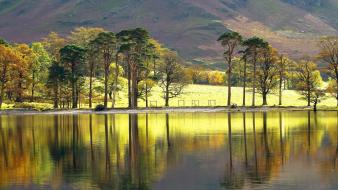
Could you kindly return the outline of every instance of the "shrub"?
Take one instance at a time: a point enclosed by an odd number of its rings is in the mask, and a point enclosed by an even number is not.
[[[17,108],[33,110],[41,111],[51,109],[52,107],[52,105],[46,103],[42,103],[28,102],[22,102],[20,103],[15,103],[13,107],[13,108]]]
[[[104,111],[105,109],[104,105],[100,104],[95,107],[95,111]]]
[[[233,109],[238,107],[237,104],[232,104],[231,107]]]

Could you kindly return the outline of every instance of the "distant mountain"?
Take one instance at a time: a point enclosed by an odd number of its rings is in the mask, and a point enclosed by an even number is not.
[[[211,64],[220,60],[222,54],[221,49],[216,40],[219,35],[228,29],[237,31],[248,37],[254,35],[265,38],[284,53],[288,53],[293,57],[299,57],[305,54],[312,54],[317,52],[316,39],[323,35],[338,35],[338,0],[47,0],[0,0],[0,35],[12,41],[27,42],[34,40],[38,40],[52,30],[65,34],[75,27],[80,26],[99,26],[116,32],[122,29],[134,27],[143,27],[149,30],[154,37],[171,48],[178,50],[181,55],[195,63]]]

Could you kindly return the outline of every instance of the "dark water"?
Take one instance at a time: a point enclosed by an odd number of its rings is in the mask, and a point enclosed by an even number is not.
[[[338,145],[338,112],[320,112],[316,114],[308,112],[274,113],[237,113],[233,114],[221,113],[201,113],[118,115],[24,115],[0,116],[0,189],[157,189],[161,190],[265,189],[338,189],[338,171],[337,167]]]

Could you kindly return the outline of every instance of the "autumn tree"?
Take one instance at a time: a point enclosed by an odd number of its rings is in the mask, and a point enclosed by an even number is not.
[[[168,107],[169,105],[169,99],[176,97],[183,93],[184,86],[185,87],[188,83],[186,82],[188,82],[185,76],[186,76],[183,69],[181,61],[176,53],[167,51],[163,56],[163,63],[159,66],[159,71],[161,75],[160,84],[159,84],[162,89],[164,94],[165,106]]]
[[[37,58],[36,54],[33,51],[28,45],[24,44],[19,44],[14,47],[17,52],[21,55],[22,61],[17,63],[16,65],[16,69],[12,71],[11,82],[13,84],[11,89],[13,93],[15,93],[16,97],[15,101],[18,102],[22,102],[23,100],[23,96],[24,90],[28,88],[31,81],[30,80],[30,69],[35,62],[36,62]]]
[[[231,31],[225,33],[218,38],[218,40],[225,49],[224,56],[227,65],[228,71],[227,69],[228,85],[228,96],[227,105],[230,106],[231,104],[231,83],[232,65],[233,61],[232,61],[237,51],[236,51],[239,47],[242,41],[242,37],[239,33]]]
[[[86,48],[90,42],[96,38],[100,33],[104,32],[106,31],[102,28],[92,27],[78,27],[71,31],[69,37],[68,35],[68,40],[70,44],[74,44],[81,47]]]
[[[328,64],[328,69],[330,73],[332,78],[335,79],[336,83],[336,91],[335,95],[336,93],[337,107],[338,105],[338,36],[334,36],[332,37],[326,37],[321,40],[319,44],[320,48],[319,58],[323,61]]]
[[[262,96],[263,101],[263,105],[267,105],[267,96],[277,85],[278,78],[277,57],[277,50],[276,50],[271,47],[268,47],[263,50],[262,55],[258,60],[257,80],[258,86],[258,92],[263,95]]]
[[[309,60],[302,60],[297,64],[296,73],[298,81],[297,84],[297,88],[301,94],[307,102],[307,105],[310,106],[311,104],[311,98],[313,94],[314,91],[318,89],[321,85],[322,79],[320,73],[317,69],[317,67],[315,63]]]
[[[212,85],[224,85],[225,81],[225,76],[223,71],[223,73],[219,71],[210,71],[209,73],[208,71],[207,79],[209,84]]]
[[[68,78],[71,84],[72,94],[72,108],[77,108],[80,86],[80,79],[84,74],[84,70],[85,60],[84,62],[85,56],[85,49],[75,45],[67,45],[61,49],[60,52],[61,61],[65,69],[65,71],[69,73],[69,74]]]
[[[47,35],[47,36],[42,39],[42,43],[44,47],[49,54],[52,60],[60,61],[60,49],[64,47],[66,45],[67,41],[67,40],[59,36],[59,34],[55,32],[52,32]]]
[[[22,58],[22,57],[18,52],[14,50],[10,47],[7,47],[3,45],[0,45],[0,109],[2,105],[4,98],[4,94],[6,90],[8,82],[11,80],[10,75],[11,71],[17,68],[17,64],[23,61]]]
[[[99,34],[98,34],[97,38],[92,42],[95,43],[97,48],[98,48],[99,52],[98,56],[101,56],[102,64],[104,72],[104,107],[107,108],[108,102],[108,81],[110,73],[110,66],[114,60],[117,51],[116,46],[116,37],[114,33],[110,32],[103,32]]]
[[[262,50],[268,47],[268,43],[263,40],[263,39],[257,37],[253,37],[243,41],[242,45],[245,47],[245,50],[247,61],[251,60],[250,61],[253,67],[253,71],[252,86],[252,106],[255,106],[256,98],[255,100],[256,94],[256,86],[257,82],[256,79],[257,61],[260,55],[260,52],[262,52]]]

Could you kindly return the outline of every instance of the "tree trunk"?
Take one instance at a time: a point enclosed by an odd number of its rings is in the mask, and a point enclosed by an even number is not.
[[[116,107],[115,106],[116,100],[117,89],[118,83],[119,72],[118,59],[118,54],[116,54],[116,58],[115,59],[116,63],[115,74],[113,93],[112,102],[112,108]]]
[[[145,86],[146,84],[145,89],[146,89],[145,92],[145,96],[146,108],[148,108],[148,88],[147,90],[148,86],[146,82]]]
[[[266,93],[262,93],[263,101],[263,106],[266,105],[267,105],[267,94]]]
[[[105,110],[107,108],[108,100],[108,82],[109,68],[107,68],[107,63],[108,65],[107,61],[105,65],[105,69],[104,84],[104,106]]]
[[[35,75],[33,71],[32,79],[32,83],[31,96],[31,102],[34,102],[34,97],[35,83]]]
[[[228,96],[227,105],[230,106],[231,106],[231,74],[232,70],[231,59],[229,59],[228,64],[228,68],[229,66],[228,71]]]
[[[54,109],[57,109],[58,107],[58,82],[54,87]]]
[[[16,98],[16,102],[22,102],[23,101],[22,98],[22,91],[21,90],[23,89],[22,85],[22,81],[21,80],[23,77],[22,73],[20,73],[19,76],[20,79],[19,78],[18,88],[19,90]]]
[[[132,97],[131,90],[131,74],[130,59],[128,55],[128,108],[131,108],[132,104],[131,106],[131,99],[132,101],[131,95]]]
[[[1,85],[0,99],[0,109],[2,106],[4,94],[4,81]]]
[[[2,68],[1,83],[1,87],[0,91],[1,89],[0,96],[0,109],[2,106],[3,100],[5,87],[6,79],[7,68],[7,64],[6,63],[2,63],[4,64]]]
[[[72,81],[72,108],[77,108],[76,93],[76,88],[75,90],[76,86],[74,81]]]
[[[282,72],[280,72],[279,87],[279,104],[281,107],[282,103],[282,88],[283,80],[283,76]]]
[[[255,97],[256,91],[255,93],[256,89],[256,53],[254,57],[253,70],[253,90],[252,94],[253,92],[252,97],[252,106],[255,106]]]
[[[165,107],[169,107],[169,85],[167,82],[166,86],[165,97]]]
[[[243,106],[247,105],[246,104],[246,82],[247,78],[246,80],[247,74],[246,72],[247,68],[247,60],[245,57],[244,64],[244,72],[243,87]]]
[[[131,108],[133,109],[137,108],[137,78],[135,68],[131,68]]]
[[[90,73],[89,89],[89,108],[92,108],[92,96],[93,92],[92,88],[93,78],[93,68],[91,68]]]
[[[315,101],[314,104],[314,112],[318,111],[317,110],[317,101]]]
[[[337,107],[338,105],[338,73],[337,71],[336,73],[336,93]],[[338,69],[336,70],[338,71]]]
[[[72,76],[72,108],[77,108],[77,90],[76,86],[75,73],[75,68],[73,63],[71,68]]]
[[[310,98],[311,94],[310,89],[308,89],[307,96],[307,102],[309,107],[311,105],[310,101],[311,103]]]

